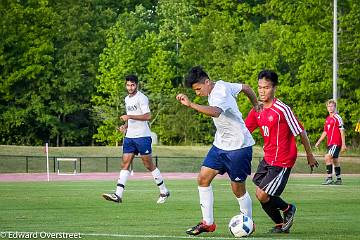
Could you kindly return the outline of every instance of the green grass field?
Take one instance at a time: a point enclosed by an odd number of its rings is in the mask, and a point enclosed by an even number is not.
[[[58,232],[81,233],[81,239],[215,239],[232,239],[231,235],[227,229],[227,225],[230,218],[238,213],[238,207],[237,202],[232,194],[227,180],[217,179],[213,182],[215,202],[215,218],[218,228],[214,233],[204,234],[193,238],[187,236],[184,232],[186,228],[198,222],[201,217],[196,180],[172,180],[166,182],[172,194],[170,199],[163,206],[155,203],[158,193],[157,188],[152,181],[134,180],[128,181],[123,204],[117,204],[103,200],[101,196],[103,192],[114,191],[114,181],[39,182],[0,183],[0,232],[14,231],[25,232]],[[359,206],[360,192],[360,178],[345,176],[343,186],[323,186],[319,184],[323,179],[313,177],[305,178],[291,178],[283,195],[284,199],[294,202],[298,209],[294,225],[290,234],[281,235],[267,234],[267,230],[272,227],[272,223],[262,210],[254,195],[254,186],[249,180],[248,188],[253,199],[254,220],[257,226],[256,231],[250,239],[359,239],[360,233],[360,210]]]

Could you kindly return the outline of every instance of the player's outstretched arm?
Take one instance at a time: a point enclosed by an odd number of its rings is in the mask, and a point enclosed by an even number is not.
[[[246,84],[242,84],[242,92],[248,97],[254,108],[257,112],[261,111],[262,107],[262,104],[258,101],[255,93],[252,88],[248,85]]]
[[[212,117],[219,117],[222,112],[223,111],[219,108],[214,106],[207,106],[198,104],[191,102],[185,94],[178,94],[176,97],[177,100],[182,104],[199,112]]]
[[[312,152],[310,142],[308,138],[307,134],[305,130],[303,130],[300,134],[301,141],[303,145],[306,152],[306,153],[308,164],[309,165],[311,169],[311,173],[313,172],[313,168],[318,166],[319,165],[314,156]]]

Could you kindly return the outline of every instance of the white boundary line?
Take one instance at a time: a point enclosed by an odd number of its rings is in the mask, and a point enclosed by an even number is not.
[[[74,232],[70,233],[64,232],[52,232],[40,231],[36,232],[24,231],[0,231],[0,237],[5,238],[11,233],[16,234],[22,238],[26,238],[24,234],[27,234],[31,236],[38,236],[41,234],[48,236],[59,236],[76,235],[75,239],[81,239],[82,236],[105,237],[125,238],[142,239],[155,239],[153,238],[162,239],[191,239],[212,240],[233,240],[235,237],[220,237],[212,236],[214,237],[204,236],[185,236],[184,232],[184,236],[166,235],[142,235],[132,234],[100,233],[83,233],[79,232],[75,233]],[[277,239],[279,238],[263,237],[250,237],[245,238],[247,239],[262,240]],[[286,238],[286,240],[301,240],[294,238]],[[50,238],[45,238],[48,239]]]
[[[83,236],[89,236],[108,237],[129,238],[133,238],[137,239],[142,238],[146,239],[153,238],[175,239],[193,239],[212,240],[233,240],[236,238],[232,237],[214,237],[188,236],[184,236],[164,235],[139,235],[121,234],[117,234],[87,233],[79,233]],[[259,237],[247,237],[246,239],[262,240],[277,239],[279,238]],[[298,240],[300,239],[290,238],[286,238],[286,240]]]

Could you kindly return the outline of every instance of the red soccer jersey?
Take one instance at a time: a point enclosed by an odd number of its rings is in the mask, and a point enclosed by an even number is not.
[[[297,151],[295,136],[299,135],[304,129],[300,122],[297,119],[290,108],[278,99],[274,99],[272,106],[268,108],[265,108],[259,113],[252,109],[249,113],[245,121],[245,123],[251,133],[258,127],[259,127],[264,140],[264,158],[267,163],[273,166],[288,167],[292,167],[296,161]]]
[[[340,115],[336,113],[332,116],[330,116],[330,115],[326,118],[324,126],[324,131],[326,132],[327,136],[327,146],[333,145],[342,146],[342,142],[340,130],[343,129],[344,129],[343,124],[342,118],[339,116]]]

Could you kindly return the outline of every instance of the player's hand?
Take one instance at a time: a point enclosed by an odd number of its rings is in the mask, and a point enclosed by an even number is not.
[[[341,148],[341,152],[345,152],[347,150],[347,146],[346,145],[342,145]]]
[[[119,117],[121,120],[126,121],[130,118],[129,117],[128,115],[123,115]]]
[[[311,169],[310,173],[314,173],[313,172],[315,166],[316,168],[320,165],[319,164],[313,155],[314,154],[309,154],[311,155],[307,155],[308,164],[310,167],[310,171]]]
[[[190,106],[191,102],[185,94],[178,94],[176,97],[177,100],[182,104],[188,107]]]
[[[127,128],[127,126],[126,125],[122,125],[116,129],[123,133],[125,133],[125,132]]]

